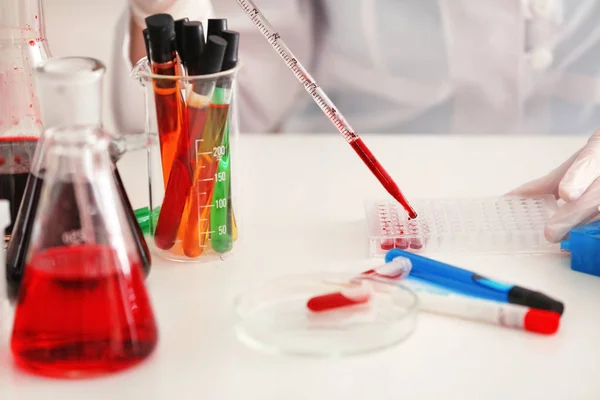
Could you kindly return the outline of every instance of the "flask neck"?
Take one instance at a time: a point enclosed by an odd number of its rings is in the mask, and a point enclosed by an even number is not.
[[[31,40],[45,40],[46,36],[45,27],[45,21],[42,0],[0,0],[0,39],[6,39],[31,38]]]
[[[42,122],[45,128],[81,125],[101,127],[102,123],[102,103],[103,79],[105,71],[104,65],[98,60],[82,57],[52,58],[36,69],[36,79]]]

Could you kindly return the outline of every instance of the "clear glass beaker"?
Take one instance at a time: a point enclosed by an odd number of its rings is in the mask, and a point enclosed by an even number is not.
[[[242,63],[229,70],[214,74],[197,76],[175,76],[153,73],[146,58],[139,61],[132,72],[133,77],[140,83],[145,93],[146,113],[146,131],[155,144],[149,154],[150,198],[151,224],[152,246],[161,257],[176,261],[191,261],[221,259],[233,251],[238,235],[238,199],[237,184],[239,163],[237,158],[239,131],[236,97],[236,77]]]
[[[42,0],[0,0],[0,199],[7,199],[10,203],[12,225],[4,230],[5,240],[9,240],[17,212],[23,196],[31,162],[38,139],[43,129],[33,73],[35,67],[50,57],[50,53],[46,38]]]
[[[143,360],[153,352],[158,340],[158,331],[149,297],[145,287],[141,259],[113,171],[114,165],[109,154],[111,137],[94,126],[76,126],[52,128],[44,135],[45,163],[37,213],[34,220],[22,285],[18,297],[11,343],[12,352],[18,364],[35,373],[63,377],[75,377],[102,374],[127,368]]]
[[[52,58],[35,69],[36,83],[39,89],[40,107],[44,125],[48,127],[92,126],[101,128],[103,78],[105,73],[105,66],[99,61],[91,58],[79,57]],[[25,189],[22,203],[14,225],[12,237],[8,244],[6,256],[6,274],[11,294],[14,295],[18,292],[26,265],[26,258],[30,245],[34,223],[39,208],[40,194],[45,184],[43,178],[46,168],[46,159],[47,147],[52,140],[53,129],[46,129],[39,140],[31,166],[30,176]],[[112,136],[110,151],[112,163],[112,170],[120,201],[126,214],[128,223],[136,245],[144,273],[148,275],[151,265],[151,254],[137,220],[115,164],[119,157],[126,151],[146,149],[147,137],[144,133],[135,135]],[[81,222],[76,217],[70,222],[73,233],[81,229]]]

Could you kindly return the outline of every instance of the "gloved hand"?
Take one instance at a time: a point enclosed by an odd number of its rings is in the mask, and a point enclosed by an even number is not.
[[[129,0],[129,4],[132,15],[136,23],[140,27],[145,28],[145,18],[151,15],[159,13],[167,13],[171,15],[176,19],[187,17],[194,19],[198,18],[202,19],[212,17],[213,11],[211,0]]]
[[[600,130],[597,130],[590,138],[585,146],[557,168],[545,176],[527,183],[510,192],[509,195],[531,195],[552,194],[563,201],[554,215],[550,218],[545,229],[545,237],[551,242],[555,243],[561,241],[569,232],[574,227],[592,222],[600,218],[599,208],[600,204],[600,157]]]

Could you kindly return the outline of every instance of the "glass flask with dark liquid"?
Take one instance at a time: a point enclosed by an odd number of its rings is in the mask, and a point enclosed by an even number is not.
[[[33,219],[22,284],[18,294],[10,348],[18,365],[37,374],[59,377],[78,378],[108,373],[128,368],[146,359],[153,351],[158,341],[158,331],[149,297],[145,287],[141,256],[114,171],[114,164],[109,155],[110,137],[96,126],[80,125],[47,129],[40,144],[44,146],[44,170],[29,182],[40,182],[36,196],[37,210]]]
[[[43,129],[33,73],[34,68],[51,56],[46,38],[42,0],[0,0],[0,199],[9,200],[12,223],[4,230],[5,241],[9,240],[23,195],[37,141]]]
[[[98,60],[76,57],[50,59],[36,69],[36,78],[44,124],[47,128],[40,138],[31,164],[30,175],[25,188],[22,203],[14,224],[12,235],[6,251],[6,274],[10,296],[15,296],[19,290],[33,233],[33,227],[41,200],[40,195],[45,185],[46,158],[47,148],[52,141],[53,127],[76,126],[101,126],[102,84],[105,68]],[[142,270],[145,276],[149,274],[151,263],[151,255],[119,174],[116,163],[121,155],[126,151],[135,149],[136,140],[139,144],[138,148],[143,148],[146,139],[141,135],[125,135],[121,137],[113,137],[108,150],[112,174],[118,196],[114,199],[119,201],[123,208],[128,228],[131,232]],[[68,228],[72,231],[79,229],[81,222],[75,213],[71,220],[57,221],[57,232]],[[64,240],[56,236],[56,242]],[[52,237],[52,232],[48,232],[48,237]]]

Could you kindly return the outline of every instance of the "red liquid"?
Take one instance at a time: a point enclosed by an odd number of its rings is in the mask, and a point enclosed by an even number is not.
[[[37,253],[27,265],[16,310],[11,346],[13,354],[18,364],[33,372],[45,375],[61,377],[73,377],[106,373],[123,369],[140,362],[152,353],[158,341],[158,331],[145,287],[142,271],[139,264],[121,266],[114,250],[106,246],[87,245],[53,248]]]
[[[6,276],[11,296],[18,292],[24,272],[25,264],[38,207],[39,200],[44,181],[32,173],[25,190],[20,212],[15,222],[12,237],[8,244],[6,251]],[[62,233],[81,229],[81,222],[79,218],[77,201],[73,184],[64,182],[59,185],[60,189],[55,192],[60,194],[60,203],[66,210],[73,210],[73,215],[55,215],[55,221],[53,232],[47,232],[44,239],[47,246],[59,246],[63,244]],[[124,208],[127,221],[142,263],[142,267],[145,275],[149,274],[151,266],[151,255],[121,179],[118,169],[114,168],[114,177],[118,192]],[[97,227],[104,229],[104,221],[97,221]]]
[[[417,217],[417,213],[415,211],[403,195],[399,188],[387,172],[371,152],[360,138],[350,143],[350,144],[359,156],[384,187],[403,207],[408,213],[409,217],[413,219]]]
[[[184,209],[192,188],[194,172],[196,168],[196,153],[195,149],[196,141],[202,139],[203,133],[208,112],[208,108],[199,108],[189,107],[187,112],[189,123],[188,135],[179,137],[177,153],[173,163],[172,172],[166,187],[165,195],[157,223],[154,239],[157,247],[164,250],[168,250],[174,246],[182,219]]]
[[[317,312],[321,312],[339,308],[362,304],[366,303],[370,297],[369,292],[361,293],[357,296],[348,296],[341,292],[334,292],[336,293],[331,293],[313,297],[307,302],[307,307],[310,311]]]

